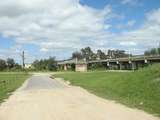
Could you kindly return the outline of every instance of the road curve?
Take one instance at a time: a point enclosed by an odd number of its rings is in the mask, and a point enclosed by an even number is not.
[[[47,75],[39,74],[41,75],[36,75],[32,76],[30,80],[29,80],[7,100],[0,106],[0,120],[76,120],[131,120],[160,120],[160,119],[144,112],[136,109],[132,109],[124,106],[113,101],[107,100],[105,100],[87,92],[87,91],[81,88],[66,85],[64,82],[58,80],[52,79]]]

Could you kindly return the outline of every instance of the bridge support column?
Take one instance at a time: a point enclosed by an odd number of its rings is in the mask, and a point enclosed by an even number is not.
[[[77,63],[75,66],[75,71],[78,72],[86,72],[88,68],[87,69],[87,64],[85,63]]]
[[[150,61],[149,62],[146,58],[144,61],[144,66],[147,66],[151,64]]]
[[[107,69],[110,70],[111,70],[111,67],[109,62],[107,62]]]
[[[121,64],[118,60],[116,63],[118,67],[118,70],[122,70],[122,62]]]
[[[119,70],[123,70],[123,64],[121,63],[119,63]]]
[[[64,64],[64,70],[67,71],[67,64]]]
[[[131,62],[131,68],[132,70],[136,70],[137,69],[137,65],[136,62]]]

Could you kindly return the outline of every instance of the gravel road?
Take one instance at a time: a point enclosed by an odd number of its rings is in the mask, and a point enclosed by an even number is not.
[[[136,109],[132,109],[120,104],[113,102],[115,101],[105,100],[87,92],[87,91],[79,87],[70,86],[64,83],[63,81],[55,79],[54,80],[49,77],[49,75],[43,74],[39,74],[33,76],[19,89],[7,100],[0,106],[0,120],[160,120],[160,119],[144,112]]]
[[[52,89],[59,88],[63,88],[68,87],[58,81],[54,80],[47,75],[34,75],[36,76],[32,76],[30,80],[29,79],[28,83],[24,89],[25,90],[40,89]]]

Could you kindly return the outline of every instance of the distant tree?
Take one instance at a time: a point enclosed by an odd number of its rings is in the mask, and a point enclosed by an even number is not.
[[[157,54],[157,50],[158,49],[154,48],[150,50],[150,54],[152,55],[156,55]]]
[[[148,56],[151,55],[160,55],[160,48],[153,48],[144,52],[144,55]]]
[[[57,63],[55,59],[55,57],[50,57],[48,60],[48,70],[51,71],[56,71],[57,69]]]
[[[17,63],[14,65],[14,69],[17,70],[21,70],[22,68],[22,66]]]
[[[39,60],[35,60],[32,65],[33,65],[33,66],[36,70],[40,70],[40,61]]]
[[[84,47],[86,48],[82,48],[80,52],[73,52],[72,55],[72,59],[75,58],[81,59],[85,58],[87,60],[94,60],[99,59],[103,60],[101,59],[116,58],[127,57],[130,55],[128,54],[123,50],[117,50],[119,49],[115,50],[108,50],[108,54],[106,54],[101,50],[100,49],[96,51],[98,52],[96,53],[94,53],[90,47]]]
[[[6,61],[1,59],[0,60],[0,71],[2,71],[6,69],[7,67]]]
[[[33,65],[36,70],[43,70],[56,71],[57,69],[57,64],[55,58],[56,57],[51,57],[48,59],[35,60],[32,65]]]
[[[105,53],[100,50],[97,50],[97,58],[100,59],[106,59],[106,57]]]
[[[49,70],[47,69],[48,67],[48,63],[47,59],[41,59],[40,62],[40,70]]]
[[[117,58],[128,57],[129,55],[130,54],[126,54],[124,50],[108,50],[108,57],[111,58]]]
[[[82,48],[81,51],[83,57],[87,59],[85,60],[91,60],[96,59],[96,56],[93,52],[90,47],[85,47],[87,48]]]
[[[14,59],[10,58],[8,58],[7,61],[7,65],[8,69],[10,69],[14,68],[15,64],[15,63]]]
[[[79,59],[83,59],[82,53],[80,52],[73,52],[72,55],[72,59],[76,59],[75,58]]]

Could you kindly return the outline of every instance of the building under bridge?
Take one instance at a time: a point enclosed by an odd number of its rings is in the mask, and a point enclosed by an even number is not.
[[[68,68],[72,67],[70,66],[74,66],[75,71],[86,71],[88,70],[88,66],[94,64],[103,63],[101,64],[105,65],[106,69],[113,70],[137,70],[138,68],[146,66],[152,64],[156,63],[160,63],[160,55],[157,56],[137,56],[122,58],[109,59],[101,60],[90,60],[92,61],[81,60],[73,59],[61,61],[58,62],[58,66],[63,68],[64,70],[68,70]]]

